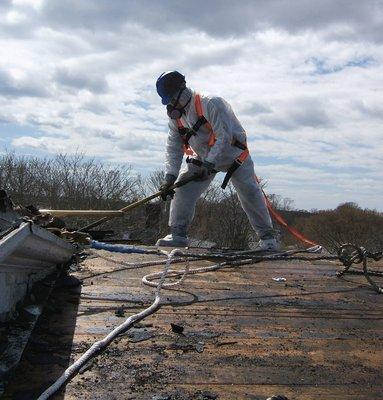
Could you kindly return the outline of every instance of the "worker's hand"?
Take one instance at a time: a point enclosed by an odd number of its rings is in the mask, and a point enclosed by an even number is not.
[[[213,174],[217,172],[214,170],[215,165],[214,164],[207,161],[204,161],[201,166],[200,169],[200,176],[199,180],[206,180]]]
[[[161,196],[162,200],[166,201],[167,197],[173,198],[175,191],[173,190],[169,190],[169,186],[170,188],[175,182],[177,178],[177,177],[171,174],[166,174],[164,180],[158,190],[162,192]]]

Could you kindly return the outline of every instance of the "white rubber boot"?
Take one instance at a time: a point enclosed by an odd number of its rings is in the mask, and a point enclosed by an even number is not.
[[[278,251],[281,249],[280,248],[279,244],[275,238],[272,238],[268,239],[260,239],[258,243],[254,249],[256,251]]]
[[[171,247],[187,247],[189,244],[189,239],[186,237],[176,236],[172,234],[170,234],[160,239],[156,242],[156,246]]]
[[[156,242],[156,246],[171,247],[185,247],[189,246],[189,240],[186,234],[186,227],[182,226],[177,226],[175,227],[171,227],[171,234],[168,235],[161,239],[160,239]]]

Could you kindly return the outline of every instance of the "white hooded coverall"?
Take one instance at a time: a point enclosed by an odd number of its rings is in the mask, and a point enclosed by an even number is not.
[[[237,139],[241,143],[246,143],[246,135],[244,130],[234,113],[230,105],[223,99],[219,97],[209,97],[201,95],[201,101],[203,114],[212,127],[217,140],[211,148],[208,144],[210,134],[205,125],[201,126],[195,135],[190,138],[189,145],[196,154],[195,158],[201,161],[205,161],[215,164],[214,170],[226,172],[237,157],[244,151],[232,145],[233,139]],[[255,177],[253,161],[249,155],[242,165],[234,172],[230,180],[235,188],[243,209],[247,215],[251,225],[261,239],[267,239],[275,237],[273,227],[263,194]],[[216,174],[212,174],[205,181],[193,181],[177,189],[171,204],[169,226],[173,227],[188,227],[194,216],[196,202],[214,178]],[[198,172],[201,168],[191,163],[187,163],[185,168],[179,173],[184,154],[183,142],[175,120],[169,119],[169,130],[166,147],[165,168],[165,173],[177,176],[178,181]],[[195,93],[193,92],[191,100],[186,108],[181,120],[184,127],[191,128],[199,118],[195,109]]]

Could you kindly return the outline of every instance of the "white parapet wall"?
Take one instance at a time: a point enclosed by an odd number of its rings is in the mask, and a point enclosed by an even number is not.
[[[71,244],[63,240],[47,230],[36,225],[31,222],[22,222],[18,228],[16,228],[0,239],[0,321],[3,321],[11,317],[15,311],[17,304],[23,300],[32,286],[34,282],[42,279],[54,271],[57,265],[65,263],[69,261],[77,249]]]

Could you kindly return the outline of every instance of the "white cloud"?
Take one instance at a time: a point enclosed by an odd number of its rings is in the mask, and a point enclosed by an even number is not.
[[[148,172],[163,165],[167,118],[155,91],[155,80],[162,71],[176,68],[184,72],[190,85],[203,92],[219,95],[229,101],[246,129],[259,173],[269,181],[268,190],[290,197],[301,208],[335,207],[341,201],[357,201],[363,206],[382,209],[379,200],[383,194],[378,183],[382,181],[382,112],[383,60],[382,35],[378,28],[382,21],[381,1],[325,1],[314,5],[311,1],[297,0],[293,3],[276,1],[242,2],[216,1],[198,3],[190,6],[185,3],[133,1],[90,2],[17,0],[8,5],[0,5],[3,17],[0,21],[0,119],[29,127],[32,134],[13,137],[12,144],[16,149],[38,149],[46,153],[82,151],[109,161],[130,163],[138,170]],[[216,18],[207,18],[213,12]]]
[[[6,14],[5,19],[6,23],[11,24],[9,25],[18,24],[24,22],[27,18],[28,17],[24,14],[17,11],[11,11]]]
[[[12,0],[12,4],[16,6],[27,6],[32,7],[36,9],[40,8],[42,6],[43,0]]]

